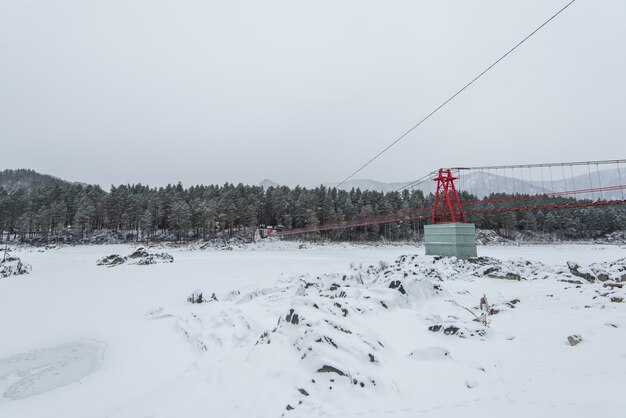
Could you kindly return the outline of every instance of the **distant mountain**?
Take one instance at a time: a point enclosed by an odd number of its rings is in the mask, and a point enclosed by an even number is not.
[[[570,175],[568,178],[566,170],[564,178],[562,174],[556,178],[548,178],[547,172],[544,178],[537,178],[537,172],[533,180],[515,178],[508,176],[496,175],[490,172],[473,171],[457,180],[457,189],[467,191],[481,198],[492,193],[523,194],[530,194],[557,193],[566,191],[587,190],[602,187],[619,186],[626,177],[622,180],[621,172],[617,169],[608,170],[589,170],[586,174]],[[571,194],[570,197],[575,197],[579,199],[605,199],[609,200],[623,197],[620,189],[600,192]],[[432,184],[429,190],[435,192]]]
[[[481,171],[472,171],[468,174],[462,173],[460,179],[455,183],[458,190],[466,191],[480,198],[487,196],[493,193],[520,194],[529,194],[531,195],[549,193],[555,190],[563,190],[561,189],[553,189],[550,184],[538,182],[532,182],[525,180],[508,176],[498,175],[489,172]]]
[[[348,191],[352,189],[356,189],[376,191],[385,193],[395,191],[408,183],[409,182],[391,183],[386,183],[368,179],[357,179],[355,180],[350,180],[343,184],[339,189]],[[324,186],[329,187],[336,187],[337,183],[325,183]]]
[[[32,190],[35,189],[58,185],[62,186],[70,184],[74,184],[85,185],[81,183],[71,182],[46,174],[41,174],[29,169],[7,169],[0,172],[0,186],[6,190],[13,191],[20,189]]]
[[[561,176],[555,179],[548,178],[547,172],[544,179],[536,178],[532,180],[494,174],[488,171],[472,171],[468,173],[462,173],[460,178],[454,183],[458,191],[466,191],[480,198],[488,196],[492,193],[521,194],[539,194],[588,189],[611,186],[615,186],[626,180],[626,173],[622,173],[615,169],[591,171],[586,174],[573,175],[565,178]],[[376,191],[385,193],[399,190],[410,183],[409,181],[388,183],[363,179],[359,180],[351,180],[343,184],[340,189],[349,191],[353,188]],[[619,190],[588,193],[581,193],[570,196],[582,199],[612,199],[621,198],[623,192]],[[421,190],[426,194],[435,192],[436,184],[433,180],[426,180],[411,189]],[[337,183],[325,183],[326,187],[336,187]]]
[[[622,166],[622,170],[617,169],[601,170],[596,171],[592,169],[585,174],[574,176],[568,178],[552,181],[549,186],[553,191],[568,190],[582,190],[601,187],[617,186],[626,182],[626,174]],[[616,199],[622,199],[626,194],[626,190],[611,190],[606,191],[582,194],[575,195],[579,198],[590,199],[605,199],[609,200]]]
[[[270,187],[278,187],[281,185],[269,179],[265,179],[260,182],[259,183],[258,185],[266,189]]]

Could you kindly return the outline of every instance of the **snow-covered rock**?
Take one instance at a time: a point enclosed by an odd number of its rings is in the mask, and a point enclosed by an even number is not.
[[[117,265],[122,264],[126,261],[126,257],[123,257],[117,254],[113,254],[102,258],[97,261],[97,265],[102,265],[110,267],[113,267]]]
[[[216,238],[212,239],[202,240],[189,245],[188,249],[193,251],[196,250],[205,250],[210,249],[231,251],[236,248],[241,249],[245,248],[253,242],[251,236],[235,235],[232,237]]]
[[[5,277],[27,274],[31,272],[32,268],[29,264],[23,263],[19,257],[14,257],[10,256],[0,261],[0,278],[7,278]]]
[[[519,245],[514,241],[503,237],[493,230],[477,229],[476,232],[476,236],[477,244],[486,246],[487,245]]]
[[[97,265],[112,267],[123,264],[136,265],[148,265],[160,263],[172,263],[174,260],[173,256],[164,252],[160,253],[151,251],[143,247],[139,247],[134,252],[127,256],[121,256],[117,254],[113,254],[102,258],[97,261]]]

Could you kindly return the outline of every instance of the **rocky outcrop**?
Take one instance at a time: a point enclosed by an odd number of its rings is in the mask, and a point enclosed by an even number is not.
[[[115,254],[104,257],[97,261],[97,265],[101,266],[114,267],[122,264],[139,265],[148,265],[160,263],[172,263],[174,260],[173,256],[167,253],[160,253],[152,252],[143,247],[139,247],[134,252],[127,256],[122,256]]]
[[[576,263],[570,260],[567,264],[569,270],[571,274],[577,277],[579,277],[585,280],[590,283],[594,283],[596,279],[596,277],[589,272],[585,271],[580,271],[581,267]]]
[[[579,335],[571,335],[567,337],[568,342],[571,346],[575,346],[582,342],[583,338]]]
[[[0,278],[5,278],[11,276],[15,276],[22,275],[30,273],[32,269],[30,265],[22,262],[20,258],[16,257],[7,257],[0,261]]]

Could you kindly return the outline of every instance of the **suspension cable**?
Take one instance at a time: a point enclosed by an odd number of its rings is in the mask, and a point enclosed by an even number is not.
[[[509,55],[559,15],[577,0],[572,0],[564,6],[543,23],[534,30],[489,66],[441,104],[399,137],[369,160],[355,171],[339,183],[336,187],[339,187],[345,183],[395,145],[403,139],[423,123],[454,99]]]

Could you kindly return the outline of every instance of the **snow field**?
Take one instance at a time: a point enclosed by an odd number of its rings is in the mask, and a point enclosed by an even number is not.
[[[478,254],[496,257],[474,264],[423,256],[423,249],[409,246],[310,246],[302,251],[296,244],[275,242],[231,251],[160,249],[174,255],[174,263],[143,266],[121,265],[111,268],[96,266],[97,260],[110,254],[128,254],[134,249],[127,246],[79,246],[39,252],[27,248],[14,253],[33,266],[32,274],[0,280],[0,417],[141,417],[216,416],[224,417],[331,416],[529,416],[624,416],[626,404],[620,397],[626,381],[626,305],[610,300],[624,295],[622,288],[608,289],[603,282],[588,283],[570,272],[565,262],[575,260],[583,273],[603,268],[615,276],[620,265],[587,266],[624,258],[626,251],[616,246],[481,247]],[[479,314],[478,303],[484,293],[493,309],[489,328],[479,324],[465,307]],[[207,300],[214,293],[217,300],[194,305],[185,300],[197,288]],[[566,338],[574,333],[583,336],[583,343],[571,348]],[[503,280],[507,273],[520,275],[524,280]],[[16,387],[31,388],[16,396]]]

